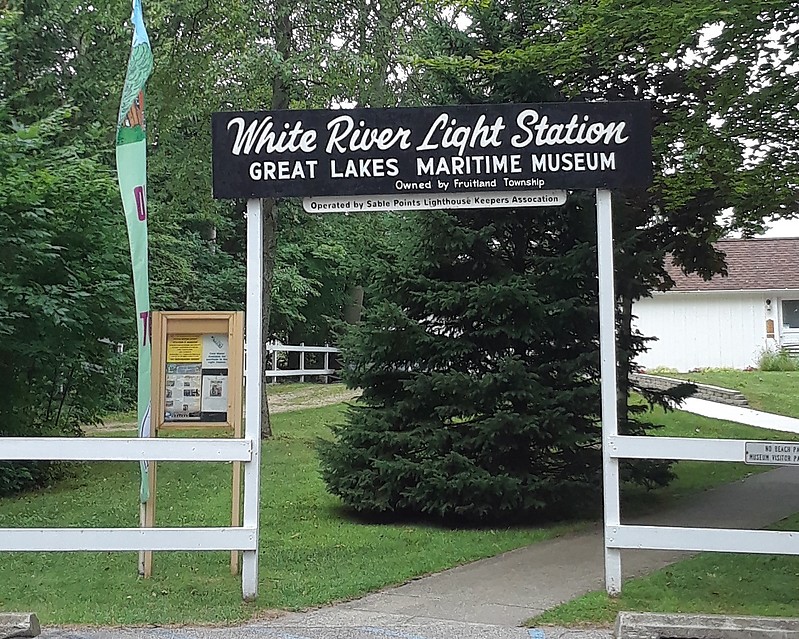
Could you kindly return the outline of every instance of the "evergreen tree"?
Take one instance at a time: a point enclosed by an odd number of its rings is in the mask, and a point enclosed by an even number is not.
[[[336,443],[321,443],[323,475],[331,490],[357,511],[415,513],[477,520],[560,513],[595,503],[600,486],[600,429],[596,420],[598,364],[595,249],[592,201],[577,197],[561,209],[511,210],[473,210],[455,213],[438,212],[421,215],[405,250],[396,263],[385,268],[376,291],[381,300],[370,309],[364,323],[347,334],[342,343],[350,369],[347,382],[365,389],[361,403],[350,411],[347,424],[338,429]]]
[[[484,520],[562,516],[597,506],[601,485],[595,201],[592,193],[575,192],[564,207],[552,209],[476,209],[460,213],[422,213],[411,226],[405,251],[382,269],[364,324],[349,331],[341,341],[349,366],[347,383],[365,389],[361,403],[351,409],[346,424],[335,430],[335,442],[321,442],[322,474],[330,490],[356,511]],[[481,68],[466,74],[462,65],[449,66],[454,59],[475,59],[487,51],[502,51],[546,17],[525,8],[496,2],[472,5],[471,25],[466,34],[450,28],[431,35],[431,43],[450,48],[436,71],[439,100],[475,103],[551,101],[564,98],[544,76],[528,69]],[[667,464],[627,465],[628,477],[649,485],[666,483],[671,477]],[[622,420],[622,432],[640,434],[649,426]]]

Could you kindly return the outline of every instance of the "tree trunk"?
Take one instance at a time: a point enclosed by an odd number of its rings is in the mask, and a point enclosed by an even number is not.
[[[268,370],[267,364],[269,356],[267,345],[270,332],[271,296],[276,258],[277,204],[275,198],[266,198],[263,202],[263,250],[264,256],[262,294],[262,376],[263,387],[261,401],[262,439],[272,438],[272,432],[267,388]],[[290,8],[286,1],[277,2],[275,21],[275,47],[281,59],[284,63],[291,53],[292,26],[290,19]],[[289,106],[289,88],[285,79],[287,75],[285,69],[277,68],[273,80],[271,109],[282,110]]]
[[[268,375],[270,368],[267,364],[271,355],[268,349],[271,308],[271,301],[276,255],[277,208],[275,198],[266,198],[263,203],[263,254],[264,258],[263,269],[262,292],[262,370],[261,421],[262,426],[261,433],[262,439],[272,438],[272,432],[267,387]]]
[[[349,288],[346,294],[347,300],[343,312],[343,319],[348,324],[355,325],[360,323],[363,309],[364,295],[364,287],[359,285],[354,285]]]

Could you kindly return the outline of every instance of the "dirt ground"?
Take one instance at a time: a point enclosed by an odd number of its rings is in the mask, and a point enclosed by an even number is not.
[[[278,413],[299,410],[340,403],[354,399],[360,395],[362,391],[349,389],[341,384],[331,384],[327,385],[315,385],[288,392],[270,394],[268,390],[270,413]]]
[[[355,399],[361,394],[360,390],[347,389],[341,382],[332,384],[309,384],[267,385],[267,391],[269,398],[270,413],[273,414],[301,410],[336,404]],[[85,432],[108,431],[118,431],[136,429],[136,421],[109,421],[102,424],[84,427]]]

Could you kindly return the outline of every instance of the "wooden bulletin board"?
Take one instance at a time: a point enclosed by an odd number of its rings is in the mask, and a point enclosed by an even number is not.
[[[162,312],[153,312],[153,353],[152,390],[153,406],[152,425],[155,432],[173,429],[229,428],[239,437],[241,430],[243,369],[243,312]]]
[[[151,435],[157,437],[170,431],[203,429],[228,430],[236,438],[242,437],[243,344],[244,312],[199,312],[157,311],[152,313],[152,394]],[[241,462],[233,462],[231,519],[233,526],[241,526]],[[144,527],[154,527],[157,484],[157,465],[152,461],[149,474],[150,498],[144,509]],[[141,573],[147,578],[152,575],[152,551],[144,551],[140,556]],[[240,551],[232,551],[230,565],[232,574],[239,573]]]

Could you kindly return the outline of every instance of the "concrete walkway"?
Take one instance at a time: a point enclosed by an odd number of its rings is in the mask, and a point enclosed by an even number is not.
[[[688,398],[679,409],[680,410],[708,417],[745,424],[756,427],[794,433],[799,433],[799,419],[784,416],[732,405],[718,403],[700,399]]]
[[[340,606],[345,609],[503,625],[515,625],[559,604],[591,591],[604,589],[602,534],[598,526],[591,531],[547,541],[435,575]],[[711,490],[665,512],[638,518],[623,518],[624,523],[721,528],[760,528],[799,512],[799,468],[782,468],[752,476],[743,481]],[[622,562],[625,577],[644,575],[686,556],[672,552],[624,551]]]
[[[357,600],[309,612],[288,614],[274,620],[230,628],[181,628],[44,629],[41,636],[50,639],[219,639],[232,637],[248,639],[610,639],[612,632],[606,628],[519,628],[520,623],[563,602],[604,587],[602,527],[597,526],[587,531],[550,540],[420,579]],[[623,517],[623,522],[636,524],[751,529],[761,528],[799,512],[799,468],[783,467],[699,494],[660,513],[635,518]],[[799,432],[799,420],[701,400],[687,400],[684,410],[720,419],[791,432]],[[623,551],[622,564],[625,578],[648,574],[686,556],[676,552]]]

